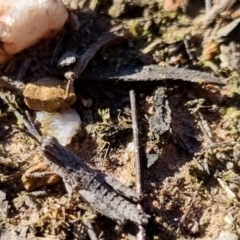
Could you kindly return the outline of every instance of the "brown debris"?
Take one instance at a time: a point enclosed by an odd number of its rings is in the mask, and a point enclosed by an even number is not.
[[[236,0],[220,0],[222,1],[218,4],[215,4],[211,10],[207,13],[203,21],[204,26],[206,26],[206,27],[213,23],[215,19],[219,14],[228,9],[229,9],[235,4]]]
[[[163,67],[156,65],[151,65],[147,66],[141,66],[133,67],[129,66],[122,68],[117,72],[114,69],[101,67],[89,70],[86,71],[83,76],[85,78],[98,81],[110,81],[114,80],[123,81],[140,81],[138,82],[145,81],[155,81],[176,80],[180,80],[193,82],[198,83],[210,83],[223,84],[222,80],[215,76],[209,73],[200,71],[183,68],[178,68],[167,66],[168,67]]]
[[[109,10],[109,15],[114,18],[120,17],[124,12],[125,11],[126,3],[125,5],[124,1],[120,0],[114,0],[112,5],[110,9]]]
[[[211,41],[212,40],[210,40],[205,43],[204,42],[203,49],[203,53],[202,53],[204,61],[205,60],[210,60],[212,59],[219,54],[219,44]]]
[[[66,92],[66,85],[61,81],[59,79],[47,77],[39,80],[36,82],[27,84],[27,85],[23,93],[25,102],[29,108],[34,110],[43,111],[53,112],[63,110],[69,108],[76,100],[76,95],[75,95],[73,87],[72,86],[69,90],[67,95]]]
[[[234,18],[240,17],[240,4],[237,4],[235,8],[234,8],[232,13],[231,14],[231,18],[236,19]]]
[[[185,0],[164,0],[163,5],[163,7],[164,11],[168,12],[171,11],[176,11],[180,9],[183,1]]]
[[[38,173],[51,172],[51,169],[47,166],[45,162],[39,162],[39,163],[31,167],[23,174],[22,178],[22,182],[26,190],[31,191],[42,186],[49,185],[53,185],[58,182],[61,178],[56,174],[52,172],[52,173],[45,176],[43,175],[38,177],[34,176],[34,173]]]

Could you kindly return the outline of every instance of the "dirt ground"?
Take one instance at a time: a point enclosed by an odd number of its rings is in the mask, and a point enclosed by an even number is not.
[[[14,57],[13,64],[1,65],[1,75],[23,84],[31,83],[43,77],[53,76],[63,80],[66,72],[74,68],[74,63],[68,67],[58,67],[58,60],[67,52],[74,52],[78,59],[104,33],[113,27],[120,26],[128,31],[124,40],[101,48],[89,63],[86,69],[108,66],[115,68],[155,64],[164,67],[172,66],[208,72],[218,77],[225,84],[214,84],[204,80],[194,83],[180,79],[161,81],[140,81],[132,82],[91,80],[82,78],[74,82],[75,95],[77,99],[72,108],[76,109],[82,120],[82,126],[67,147],[94,169],[110,175],[132,188],[136,188],[135,162],[129,90],[134,90],[136,94],[142,167],[143,200],[142,205],[145,212],[150,215],[149,223],[145,226],[147,239],[162,240],[189,239],[214,240],[224,231],[240,235],[240,220],[239,209],[240,159],[239,90],[239,28],[237,20],[239,16],[239,3],[218,6],[220,1],[214,1],[212,10],[206,10],[204,1],[163,1],[129,1],[125,0],[83,1],[64,1],[69,11],[70,17],[63,31],[53,39],[47,40],[22,52]],[[52,172],[46,165],[39,146],[24,127],[20,119],[17,119],[4,101],[0,101],[0,239],[89,239],[88,229],[91,225],[99,239],[136,239],[138,228],[132,223],[127,223],[123,226],[108,218],[97,213],[76,194],[72,203],[68,205],[68,197],[62,180],[54,173],[47,177],[31,174],[35,172]],[[21,94],[2,88],[1,91],[15,98],[21,110],[28,109],[36,127],[41,128],[35,120],[36,111],[28,108]],[[156,127],[153,120],[160,108],[161,113],[160,122],[164,129]],[[27,57],[33,61],[20,75],[19,71]],[[158,90],[164,100],[159,107],[156,102]],[[54,48],[61,41],[59,49]]]

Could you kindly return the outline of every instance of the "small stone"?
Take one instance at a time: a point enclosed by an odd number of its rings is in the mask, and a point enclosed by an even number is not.
[[[76,62],[77,57],[75,53],[71,52],[68,52],[64,53],[58,62],[58,67],[63,67],[71,65]]]
[[[6,198],[6,192],[4,190],[0,190],[0,218],[7,218],[8,214],[8,208],[9,210],[8,202]]]
[[[147,154],[147,168],[149,168],[159,159],[159,155],[157,154]]]
[[[61,80],[51,77],[47,77],[41,79],[34,83],[27,84],[25,89],[23,93],[24,97],[24,101],[29,108],[34,110],[41,111],[54,112],[62,110],[67,109],[76,101],[76,97],[73,86],[70,87],[67,93],[66,86]]]
[[[90,99],[82,99],[81,102],[84,107],[88,108],[92,107],[93,102],[92,99],[88,98]]]
[[[238,236],[236,234],[228,232],[221,232],[218,238],[213,239],[216,240],[238,240]]]
[[[240,160],[240,144],[236,143],[234,147],[233,148],[233,155],[234,159],[236,162]]]
[[[226,166],[228,170],[229,168],[229,170],[234,168],[234,164],[231,162],[227,162]]]
[[[109,10],[109,12],[108,12],[111,17],[113,18],[117,18],[121,16],[123,14],[124,14],[126,6],[127,5],[123,2],[125,1],[117,0],[113,0],[113,3]]]
[[[42,111],[43,112],[37,112],[36,116],[36,120],[41,123],[41,128],[43,135],[48,135],[56,137],[61,145],[65,146],[71,142],[73,136],[76,134],[79,129],[81,124],[81,120],[79,115],[76,111],[75,109],[69,109],[56,113],[50,113]]]

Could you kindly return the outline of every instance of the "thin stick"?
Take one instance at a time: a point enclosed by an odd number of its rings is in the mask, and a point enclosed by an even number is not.
[[[57,56],[59,53],[61,49],[63,42],[63,40],[65,36],[65,32],[63,32],[61,36],[60,37],[60,38],[57,43],[52,56],[50,64],[52,65],[55,61],[57,57]]]
[[[141,169],[141,165],[140,152],[139,147],[140,149],[139,142],[139,133],[137,117],[136,102],[135,91],[131,89],[130,94],[131,111],[132,115],[132,125],[133,131],[134,145],[135,157],[136,177],[136,190],[139,195],[143,194],[142,193],[142,184]],[[142,240],[146,239],[146,233],[144,227],[140,225],[138,225],[139,229],[139,232],[137,236],[138,238],[138,240]],[[137,206],[139,210],[142,210],[142,207],[139,203]]]
[[[189,37],[187,37],[187,38],[183,40],[183,42],[185,46],[186,53],[188,54],[189,60],[193,60],[194,57],[192,53],[191,53],[189,41]]]
[[[22,81],[24,76],[28,70],[30,66],[32,60],[30,59],[32,58],[26,58],[23,63],[20,67],[18,72],[16,78],[18,81]]]
[[[17,172],[10,175],[2,175],[1,173],[0,178],[0,183],[4,183],[9,182],[16,179],[16,178],[20,178],[23,174],[25,171],[26,170],[21,170]]]
[[[2,99],[8,106],[10,111],[12,111],[17,119],[22,121],[22,122],[24,125],[28,130],[30,135],[39,143],[41,138],[30,118],[30,116],[28,113],[27,117],[30,119],[26,119],[23,114],[21,114],[11,102],[8,98],[7,95],[2,92],[0,92],[0,99]],[[26,112],[27,114],[27,111]]]
[[[89,62],[101,48],[106,46],[118,40],[123,39],[125,38],[124,34],[120,34],[116,31],[112,32],[109,32],[104,34],[94,43],[87,49],[87,51],[82,54],[79,58],[77,62],[76,66],[74,70],[74,74],[77,76],[81,75],[81,74],[85,69],[87,66]]]
[[[89,221],[85,219],[86,220],[83,220],[84,225],[86,226],[88,235],[91,240],[98,240],[98,238],[90,221]]]
[[[204,119],[204,118],[201,112],[198,112],[198,115],[200,119],[199,124],[201,130],[209,143],[211,144],[215,143],[213,141],[213,137],[211,131],[211,130],[207,121],[205,120]]]
[[[0,87],[1,87],[14,91],[18,91],[18,89],[12,84],[7,81],[8,78],[4,76],[3,76],[1,77],[0,78]]]
[[[205,0],[205,11],[206,13],[209,12],[212,6],[211,0]]]
[[[132,90],[130,92],[130,98],[132,117],[132,125],[133,131],[134,145],[135,157],[136,175],[136,189],[137,193],[141,194],[142,190],[141,177],[141,167],[140,160],[139,141],[139,134],[137,117],[136,102],[135,92],[136,91]]]
[[[192,197],[191,201],[188,208],[186,212],[182,217],[180,221],[178,226],[177,233],[179,233],[180,229],[180,228],[185,221],[187,216],[188,216],[189,213],[195,200],[200,189],[203,183],[202,181],[201,181],[197,189]]]
[[[26,116],[31,128],[31,131],[29,132],[33,133],[31,134],[35,136],[35,140],[36,138],[38,142],[40,142],[41,136],[41,135],[37,130],[33,122],[32,118],[30,114],[26,109],[25,112],[24,110]],[[29,128],[28,130],[30,130]]]
[[[154,81],[161,81],[172,80],[170,81],[179,80],[188,81],[196,83],[208,83],[225,84],[222,80],[215,76],[209,73],[196,70],[192,70],[184,68],[178,68],[167,66],[169,67],[163,67],[156,65],[150,65],[148,66],[128,66],[119,68],[117,72],[116,69],[111,68],[102,66],[103,67],[96,67],[91,69],[87,69],[80,78],[93,80],[98,81],[111,81],[115,80],[122,81],[149,81],[147,82]]]
[[[210,11],[208,11],[206,15],[204,20],[203,21],[204,26],[206,27],[213,23],[218,15],[224,11],[231,8],[236,2],[236,0],[221,0],[220,3],[213,6]]]

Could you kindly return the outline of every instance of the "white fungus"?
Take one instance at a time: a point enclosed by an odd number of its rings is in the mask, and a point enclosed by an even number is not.
[[[41,40],[54,36],[63,26],[68,18],[68,13],[64,5],[61,0],[0,0],[0,39],[1,43],[0,54],[0,63],[4,63],[7,61],[15,54],[30,46],[35,44]]]

